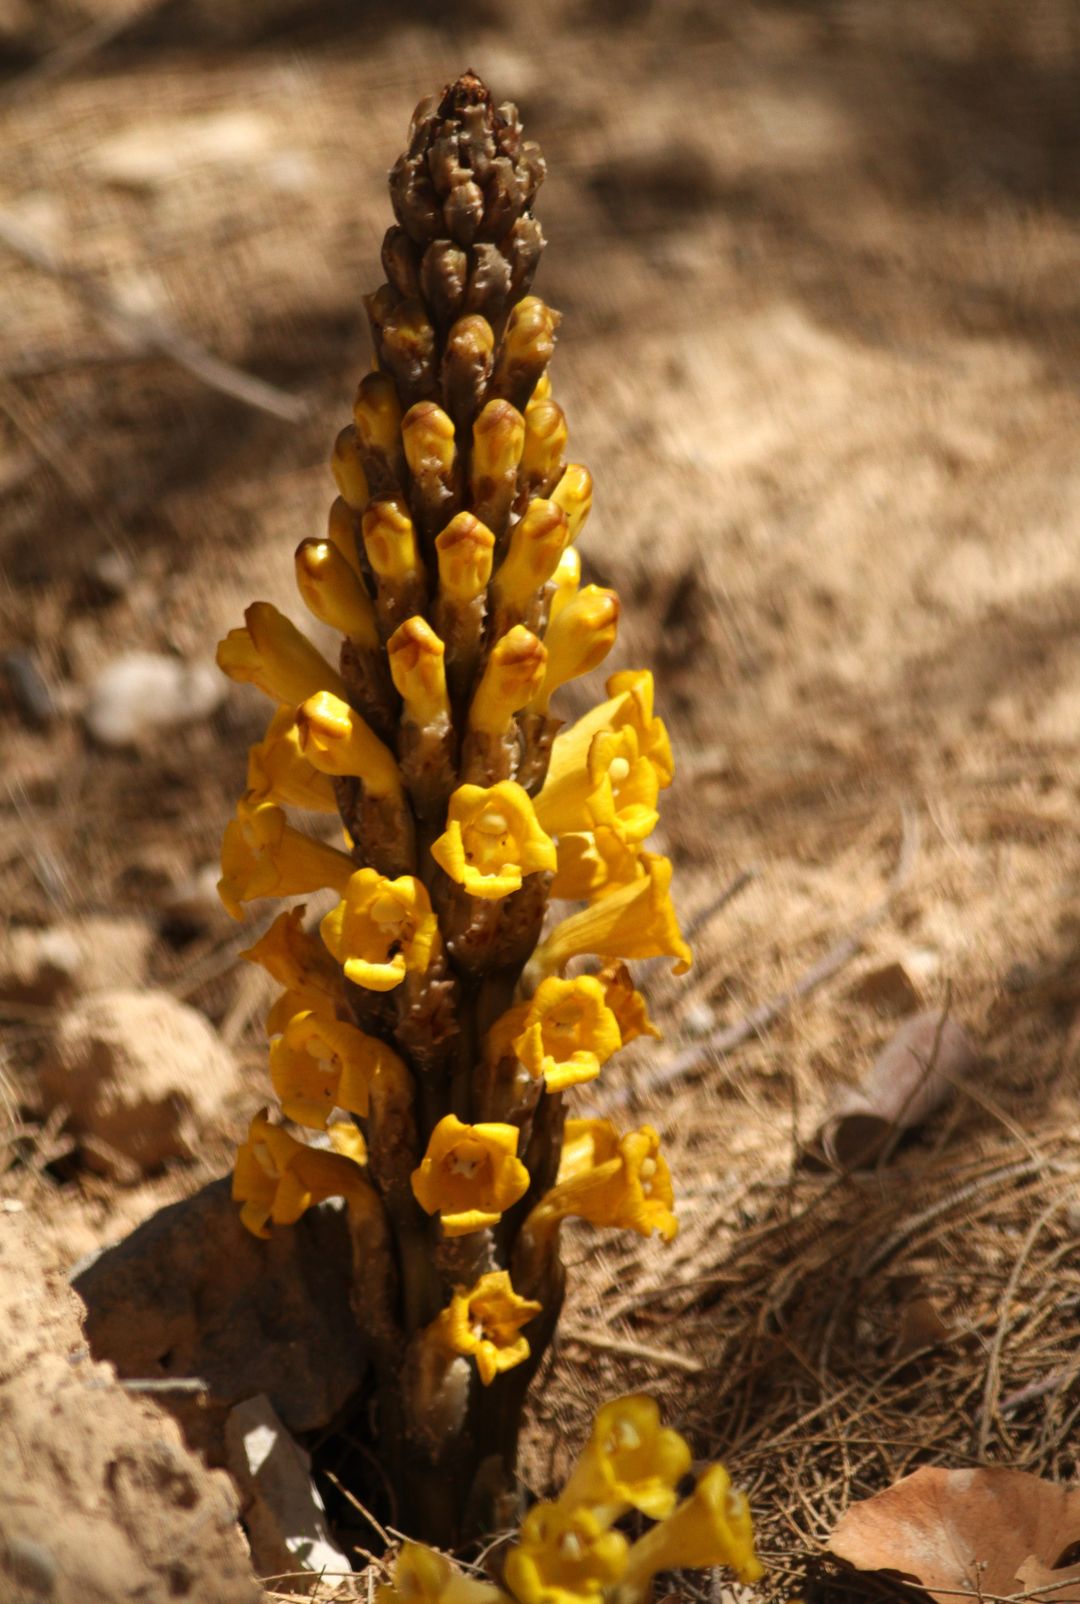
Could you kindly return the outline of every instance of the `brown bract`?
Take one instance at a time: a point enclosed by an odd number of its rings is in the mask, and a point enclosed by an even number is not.
[[[943,1604],[954,1604],[959,1597],[999,1598],[1036,1592],[1054,1604],[1077,1604],[1080,1599],[1080,1564],[1061,1564],[1076,1556],[1080,1542],[1080,1488],[1069,1488],[1021,1471],[999,1468],[952,1469],[925,1466],[883,1491],[848,1508],[827,1543],[832,1554],[861,1570],[888,1571],[918,1582]]]

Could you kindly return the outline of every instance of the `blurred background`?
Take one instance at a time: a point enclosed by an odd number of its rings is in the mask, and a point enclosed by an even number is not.
[[[213,646],[257,596],[305,620],[291,580],[296,542],[321,531],[333,492],[328,453],[371,355],[360,295],[380,284],[379,245],[391,215],[384,182],[417,100],[471,66],[520,111],[550,166],[537,206],[549,243],[535,288],[563,314],[552,380],[597,493],[584,548],[592,579],[619,588],[625,625],[611,667],[650,665],[680,765],[658,844],[676,858],[676,894],[700,957],[686,984],[655,979],[656,1007],[674,1049],[701,1046],[795,982],[882,898],[899,859],[904,809],[919,825],[900,891],[838,982],[806,999],[655,1118],[686,1158],[737,1180],[769,1164],[891,1030],[887,1015],[949,1000],[996,1061],[995,1106],[1031,1113],[1072,1062],[1080,970],[1076,766],[1080,703],[1080,394],[1080,5],[1066,0],[534,0],[531,5],[285,0],[0,0],[0,530],[0,673],[3,1092],[24,1144],[3,1160],[63,1263],[224,1169],[265,1084],[261,976],[236,960],[253,933],[230,923],[213,897],[218,842],[267,714],[256,692],[218,682]],[[32,1071],[57,1008],[98,985],[158,988],[202,1011],[240,1067],[203,1131],[195,1167],[148,1175],[80,1142],[42,1101]],[[717,894],[745,873],[744,890],[718,915]]]

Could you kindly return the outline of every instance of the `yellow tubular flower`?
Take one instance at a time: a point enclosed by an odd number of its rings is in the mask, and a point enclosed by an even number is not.
[[[490,580],[495,539],[491,530],[470,513],[463,512],[456,515],[435,539],[440,589],[457,602],[470,603],[483,592]]]
[[[452,419],[433,401],[421,401],[412,406],[402,419],[401,430],[406,460],[411,474],[418,482],[432,478],[444,479],[452,472],[455,459],[455,432]]]
[[[313,615],[363,647],[374,649],[378,646],[378,635],[373,602],[362,580],[333,541],[310,538],[301,542],[295,553],[295,570],[298,590]]]
[[[373,372],[364,376],[358,387],[353,409],[355,424],[360,443],[365,451],[378,455],[388,462],[396,460],[401,454],[400,430],[401,424],[401,410],[394,382],[385,374]]]
[[[523,607],[555,571],[568,538],[566,515],[553,501],[534,499],[529,504],[523,516],[511,531],[507,552],[494,577],[495,598],[498,606]]]
[[[321,922],[320,929],[325,945],[343,967],[347,979],[364,988],[380,992],[396,988],[409,972],[426,973],[439,938],[437,920],[422,882],[409,874],[390,880],[369,867],[354,872],[343,889],[343,899]]]
[[[556,925],[534,954],[533,971],[542,975],[561,971],[571,958],[591,953],[606,959],[637,959],[672,955],[677,960],[672,971],[680,975],[690,968],[692,953],[681,934],[670,896],[671,864],[666,858],[648,853],[641,853],[645,874]]]
[[[644,857],[637,842],[630,838],[618,819],[613,819],[610,825],[597,824],[592,831],[562,833],[558,841],[558,871],[550,889],[554,899],[591,901],[608,896],[646,875]]]
[[[509,1604],[507,1597],[496,1585],[478,1581],[459,1572],[445,1556],[423,1545],[407,1542],[402,1547],[395,1561],[392,1584],[379,1584],[375,1590],[376,1604]]]
[[[362,535],[366,554],[372,570],[379,579],[398,582],[422,574],[423,566],[419,553],[413,524],[404,502],[399,497],[386,497],[371,502],[362,518]]]
[[[628,727],[632,728],[637,738],[639,759],[646,759],[651,764],[661,790],[670,786],[674,770],[669,736],[663,721],[653,715],[653,677],[647,670],[618,672],[607,680],[608,699],[592,709],[568,729],[558,734],[553,744],[548,776],[544,789],[556,789],[568,780],[575,784],[578,776],[587,771],[593,740],[601,732],[619,732]]]
[[[287,990],[279,996],[267,1014],[264,1026],[267,1037],[272,1038],[283,1033],[290,1021],[300,1013],[313,1012],[321,1018],[333,1019],[337,1017],[337,1007],[319,992]]]
[[[616,1018],[606,1004],[602,984],[593,976],[583,976],[568,981],[552,977],[542,982],[530,1003],[520,1032],[512,1044],[518,1058],[535,1080],[543,1077],[548,1092],[558,1092],[596,1078],[602,1066],[622,1045]]]
[[[473,447],[470,474],[471,491],[474,501],[486,500],[493,484],[499,484],[516,474],[524,446],[525,424],[521,415],[508,401],[496,399],[488,402],[479,415],[473,427]]]
[[[544,681],[547,662],[546,647],[524,625],[516,625],[497,641],[492,648],[470,706],[467,721],[470,728],[493,735],[503,734],[513,715],[530,701]]]
[[[408,1071],[399,1056],[383,1042],[340,1020],[320,1018],[314,1011],[296,1014],[270,1049],[271,1078],[284,1114],[299,1124],[322,1130],[335,1106],[364,1117],[368,1116],[372,1083],[376,1078],[393,1079],[400,1085],[405,1084]]]
[[[549,700],[556,690],[568,681],[589,672],[599,664],[612,648],[616,636],[620,609],[617,594],[613,591],[590,585],[581,590],[549,623],[544,642],[548,655],[547,668],[543,684],[530,706],[536,711],[546,711]]]
[[[641,1394],[615,1399],[601,1407],[596,1416],[590,1438],[558,1502],[569,1509],[580,1505],[601,1506],[613,1522],[630,1506],[654,1520],[664,1520],[675,1509],[678,1484],[691,1468],[692,1456],[689,1445],[679,1433],[661,1424],[659,1406],[654,1398]]]
[[[550,871],[556,867],[556,846],[537,824],[531,799],[522,787],[513,781],[503,781],[489,787],[467,784],[457,787],[449,801],[446,832],[433,843],[430,851],[437,864],[472,896],[496,901],[520,889],[524,876],[543,870]]]
[[[396,757],[373,732],[362,717],[343,699],[325,692],[304,700],[296,715],[301,750],[316,769],[327,775],[359,778],[368,794],[374,796],[397,797],[401,794],[401,780]]]
[[[334,814],[338,811],[333,787],[328,777],[320,773],[304,756],[300,748],[294,710],[287,706],[280,706],[274,715],[262,741],[249,748],[245,802],[252,805],[262,802],[271,802]]]
[[[509,1548],[505,1568],[506,1581],[520,1604],[581,1604],[589,1599],[599,1601],[608,1589],[619,1583],[626,1565],[629,1544],[619,1531],[607,1529],[592,1511],[584,1508],[569,1509],[560,1504],[540,1502],[530,1510],[522,1524],[519,1543]]]
[[[529,1186],[529,1173],[516,1154],[519,1131],[515,1126],[497,1123],[465,1124],[451,1114],[440,1120],[432,1132],[426,1154],[410,1180],[417,1201],[428,1214],[439,1213],[445,1237],[458,1237],[497,1223],[503,1212],[522,1197]]]
[[[401,625],[386,642],[392,680],[403,700],[406,720],[423,728],[450,718],[444,659],[446,646],[422,616],[414,616]]]
[[[345,498],[338,496],[331,505],[327,525],[327,538],[337,549],[357,574],[361,572],[358,544],[360,514],[348,505]]]
[[[634,986],[629,971],[624,963],[616,962],[604,966],[597,976],[604,988],[605,1002],[615,1016],[624,1046],[640,1036],[647,1035],[655,1039],[661,1039],[662,1034],[650,1018],[644,996]]]
[[[267,1224],[285,1225],[295,1223],[310,1205],[338,1195],[365,1211],[379,1205],[358,1164],[343,1154],[307,1147],[279,1127],[271,1126],[264,1111],[253,1118],[246,1141],[237,1151],[232,1186],[233,1200],[242,1204],[241,1221],[252,1234],[265,1239],[271,1234]]]
[[[248,804],[238,803],[236,818],[227,825],[222,842],[221,857],[222,876],[216,884],[222,903],[234,919],[243,919],[242,903],[270,896],[284,897],[329,888],[342,892],[356,866],[347,855],[288,826],[282,809],[271,803]]]
[[[620,1137],[615,1125],[608,1119],[586,1118],[567,1118],[564,1127],[564,1137],[557,1179],[558,1184],[582,1175],[617,1156]]]
[[[568,433],[565,413],[558,403],[549,399],[539,400],[533,399],[526,408],[525,415],[526,432],[521,465],[523,477],[532,485],[546,485],[557,480],[563,465]]]
[[[277,702],[294,705],[323,689],[344,697],[346,689],[339,675],[305,636],[272,603],[260,602],[247,607],[244,628],[232,630],[218,645],[216,659],[219,668],[234,681],[253,684]]]
[[[662,777],[653,761],[641,753],[639,735],[632,725],[627,724],[618,730],[598,731],[589,743],[584,767],[565,762],[557,736],[552,751],[552,767],[536,800],[537,812],[545,827],[553,832],[587,829],[590,824],[619,822],[628,840],[643,841],[657,824],[657,806]]]
[[[644,1597],[649,1583],[659,1571],[678,1568],[698,1568],[721,1565],[729,1566],[744,1584],[756,1583],[765,1573],[755,1551],[750,1510],[745,1494],[732,1488],[727,1472],[722,1465],[713,1465],[701,1476],[693,1493],[668,1516],[632,1545],[622,1581],[629,1597]]]
[[[350,424],[340,431],[335,441],[331,461],[333,475],[340,494],[349,507],[362,512],[369,498],[369,488],[362,461],[360,444],[355,426]]]
[[[546,370],[537,381],[531,395],[529,405],[551,398],[552,388],[550,375]]]
[[[280,914],[254,945],[240,953],[241,957],[262,967],[290,993],[306,996],[318,995],[325,999],[332,1018],[335,1005],[344,998],[340,970],[320,939],[304,931],[302,922],[306,907],[302,905]],[[314,1008],[314,1003],[307,1002],[303,1006]]]
[[[551,594],[549,606],[548,621],[549,627],[573,598],[579,593],[581,574],[581,562],[579,553],[575,547],[567,545],[551,578]]]
[[[457,1287],[448,1306],[428,1329],[433,1339],[455,1354],[475,1357],[481,1381],[486,1387],[499,1375],[529,1358],[530,1347],[521,1329],[543,1310],[541,1303],[519,1297],[514,1291],[508,1270],[483,1274],[471,1288]]]
[[[576,541],[591,510],[593,490],[593,482],[588,469],[582,464],[569,464],[550,496],[566,513],[569,531],[568,544]]]
[[[580,1168],[549,1191],[529,1215],[525,1228],[540,1236],[551,1230],[562,1218],[579,1217],[596,1226],[629,1229],[647,1237],[655,1230],[665,1242],[675,1239],[679,1225],[672,1210],[674,1201],[669,1169],[659,1150],[659,1137],[652,1127],[644,1126],[620,1138],[616,1154],[590,1168]]]

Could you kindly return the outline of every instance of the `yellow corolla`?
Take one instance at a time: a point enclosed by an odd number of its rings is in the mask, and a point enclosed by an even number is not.
[[[468,603],[478,597],[486,587],[491,575],[495,537],[491,530],[471,513],[461,512],[456,515],[437,536],[435,542],[440,589],[457,602]]]
[[[669,737],[663,721],[653,715],[653,677],[647,670],[618,672],[607,680],[608,697],[554,739],[547,779],[537,801],[539,815],[546,818],[550,810],[571,821],[580,817],[575,810],[575,798],[581,799],[582,790],[595,791],[597,770],[621,757],[629,764],[625,778],[616,780],[627,800],[642,801],[639,791],[645,771],[640,768],[642,760],[647,761],[660,790],[671,784],[674,768]],[[636,757],[631,761],[627,748],[598,747],[590,765],[595,737],[601,733],[618,733],[632,728],[636,739]],[[561,827],[582,828],[572,822]]]
[[[431,846],[432,857],[456,883],[461,884],[471,895],[484,899],[500,899],[520,889],[524,876],[543,870],[554,871],[557,862],[555,844],[538,825],[530,796],[517,782],[503,781],[489,787],[467,784],[460,786],[450,797],[446,830]]]
[[[283,704],[277,710],[262,741],[249,748],[245,802],[252,804],[270,802],[334,814],[338,812],[334,790],[330,778],[317,770],[301,751],[294,709]]]
[[[610,824],[598,824],[591,831],[566,833],[559,836],[557,849],[558,867],[551,889],[552,897],[559,900],[590,901],[605,897],[643,877],[647,873],[644,856],[636,840],[629,838],[620,821],[614,818]]]
[[[340,970],[321,940],[302,929],[306,906],[300,905],[280,914],[252,947],[241,952],[241,957],[262,967],[285,989],[285,995],[298,999],[293,1014],[306,1007],[327,1017],[334,1017],[337,1005],[345,1000]]]
[[[216,659],[219,668],[234,681],[254,684],[277,702],[295,705],[323,689],[345,698],[346,690],[339,675],[305,636],[272,603],[256,602],[245,610],[245,627],[233,630],[218,644]]]
[[[644,1034],[659,1040],[662,1034],[650,1018],[643,994],[634,987],[632,979],[625,963],[617,961],[606,965],[600,971],[598,977],[604,987],[605,1001],[615,1016],[624,1046]]]
[[[421,1207],[429,1214],[439,1214],[446,1237],[460,1236],[497,1223],[502,1213],[521,1198],[529,1186],[529,1173],[516,1154],[519,1132],[513,1125],[497,1123],[465,1124],[451,1114],[440,1120],[432,1132],[424,1158],[411,1177],[412,1190]]]
[[[580,1604],[586,1600],[600,1600],[606,1591],[620,1582],[627,1562],[628,1544],[622,1533],[605,1527],[594,1512],[584,1507],[568,1508],[559,1503],[534,1504],[522,1524],[519,1543],[509,1549],[504,1570],[507,1583],[520,1604]]]
[[[620,1137],[617,1129],[611,1121],[605,1118],[566,1118],[557,1179],[560,1183],[594,1170],[597,1166],[617,1156]]]
[[[529,705],[531,711],[546,712],[551,696],[566,682],[589,672],[600,664],[614,645],[620,612],[619,599],[614,591],[591,585],[578,592],[549,623],[544,638],[547,660],[543,683]]]
[[[609,1524],[631,1507],[657,1521],[670,1515],[675,1507],[677,1485],[690,1469],[692,1458],[690,1447],[679,1433],[662,1425],[657,1400],[641,1393],[613,1400],[598,1410],[589,1440],[558,1501],[569,1508],[584,1505],[601,1509]]]
[[[595,1226],[631,1229],[646,1237],[655,1230],[664,1241],[670,1241],[677,1235],[678,1223],[673,1211],[674,1200],[669,1169],[660,1152],[659,1136],[651,1126],[643,1126],[621,1138],[614,1154],[586,1168],[579,1160],[574,1172],[556,1183],[531,1212],[524,1228],[539,1236],[551,1231],[560,1220],[573,1216],[581,1218]]]
[[[252,1120],[246,1142],[238,1148],[232,1183],[232,1199],[242,1204],[241,1221],[256,1237],[270,1237],[269,1223],[282,1225],[295,1223],[310,1205],[335,1196],[344,1196],[352,1206],[367,1212],[378,1207],[376,1195],[363,1176],[360,1165],[344,1153],[311,1148],[293,1138],[283,1128],[272,1126],[263,1111]]]
[[[571,958],[591,953],[607,959],[671,956],[676,959],[675,974],[686,973],[693,956],[681,934],[669,893],[672,871],[669,859],[643,852],[641,858],[644,874],[557,924],[535,953],[532,963],[534,974],[558,973]]]
[[[306,699],[297,710],[298,737],[302,752],[311,764],[324,775],[359,778],[369,795],[395,797],[401,794],[401,779],[395,755],[373,732],[362,717],[341,697],[324,692]]]
[[[530,1003],[513,1046],[516,1055],[535,1080],[543,1077],[548,1092],[558,1092],[596,1078],[602,1066],[623,1044],[615,1017],[607,1006],[603,986],[595,976],[584,976],[568,980],[551,977],[542,982]]]
[[[334,1106],[367,1117],[372,1083],[377,1078],[403,1080],[408,1070],[393,1049],[350,1024],[305,1010],[290,1018],[280,1038],[270,1048],[270,1074],[284,1114],[299,1124],[322,1130]]]
[[[370,867],[354,872],[343,888],[343,900],[322,920],[320,928],[325,945],[343,967],[347,980],[372,991],[388,991],[398,986],[409,972],[426,973],[439,939],[438,924],[423,882],[408,874],[391,880]]]
[[[221,901],[234,919],[243,919],[242,903],[265,897],[302,894],[329,887],[342,893],[356,867],[348,855],[287,825],[283,810],[272,803],[249,804],[240,801],[235,818],[225,828],[221,852],[222,875],[217,886]]]
[[[530,1355],[529,1344],[521,1329],[542,1311],[540,1302],[522,1298],[514,1291],[508,1270],[499,1270],[482,1275],[471,1288],[456,1287],[450,1302],[429,1329],[432,1339],[459,1356],[474,1356],[482,1383],[488,1386],[497,1375],[525,1361]]]
[[[469,729],[498,736],[505,732],[513,715],[527,704],[543,683],[547,662],[547,652],[542,642],[522,624],[512,628],[493,645],[477,685],[467,716]]]
[[[653,760],[642,753],[640,737],[633,725],[627,724],[617,730],[601,730],[594,735],[588,747],[584,766],[571,768],[563,761],[551,772],[536,799],[537,814],[545,828],[554,833],[585,830],[598,823],[618,822],[627,839],[642,842],[654,829],[658,819],[657,803],[664,776]],[[553,748],[553,765],[558,749],[558,737]]]
[[[423,1545],[407,1542],[402,1547],[395,1561],[392,1584],[378,1584],[375,1590],[376,1604],[498,1604],[501,1600],[508,1604],[507,1596],[495,1585],[464,1576],[445,1556]]]
[[[414,616],[405,621],[389,638],[386,647],[393,684],[403,699],[405,719],[422,727],[449,721],[450,713],[445,670],[445,645],[422,616]]]
[[[756,1583],[765,1573],[756,1553],[750,1511],[745,1494],[733,1488],[723,1465],[713,1465],[700,1477],[693,1493],[668,1516],[639,1539],[629,1551],[623,1581],[630,1597],[644,1597],[652,1578],[661,1571],[676,1567],[692,1569],[721,1565],[729,1566],[744,1584]]]

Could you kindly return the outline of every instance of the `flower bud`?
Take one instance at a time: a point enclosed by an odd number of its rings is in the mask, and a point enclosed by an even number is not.
[[[378,643],[374,606],[365,586],[336,545],[327,540],[306,539],[298,546],[295,556],[296,579],[301,596],[313,614],[323,622],[354,640],[357,644],[374,649]]]
[[[516,712],[530,702],[544,681],[547,661],[546,649],[533,633],[519,624],[497,641],[490,652],[468,713],[468,724],[471,729],[494,735],[502,734]]]
[[[448,718],[450,713],[444,663],[445,645],[422,616],[414,616],[401,625],[387,641],[387,650],[393,682],[403,700],[406,720],[423,728]]]
[[[349,506],[361,512],[369,499],[369,487],[363,464],[360,443],[355,425],[348,425],[341,430],[336,438],[331,459],[331,466],[334,478],[341,496]]]
[[[567,466],[561,478],[551,494],[552,499],[566,511],[569,529],[569,542],[576,541],[591,509],[593,489],[592,478],[587,468],[582,465],[572,463]]]
[[[422,565],[418,550],[414,526],[404,503],[399,497],[386,497],[370,503],[362,519],[362,534],[366,555],[373,571],[379,579],[395,582],[413,578],[422,572]]]
[[[508,319],[493,380],[495,392],[521,404],[531,396],[554,351],[555,333],[560,316],[537,296],[527,296],[517,303]]]
[[[558,565],[551,577],[552,591],[549,605],[548,622],[549,627],[579,591],[581,575],[581,560],[577,547],[567,546],[560,557]]]
[[[258,602],[250,605],[245,612],[245,628],[235,629],[218,645],[216,659],[219,669],[238,682],[253,684],[278,703],[295,704],[323,689],[344,697],[345,688],[341,678],[312,643],[272,603]]]
[[[521,609],[555,571],[568,537],[567,515],[554,501],[534,499],[529,504],[523,516],[511,531],[507,553],[495,575],[494,590],[498,606]]]
[[[461,512],[452,519],[436,538],[435,543],[438,565],[440,590],[463,604],[473,601],[484,591],[490,579],[495,538],[492,532],[471,513]]]
[[[619,604],[616,592],[588,585],[564,607],[549,625],[545,637],[548,660],[544,683],[531,705],[537,710],[545,711],[552,694],[567,681],[589,672],[601,662],[614,645],[619,617]]]
[[[432,478],[445,479],[452,473],[455,460],[455,430],[451,418],[434,401],[420,401],[411,407],[402,420],[401,429],[406,461],[413,478],[422,483]]]
[[[547,494],[549,486],[556,484],[562,475],[568,432],[565,414],[557,402],[546,399],[531,401],[525,412],[526,431],[521,466],[522,477],[536,493]]]
[[[361,716],[342,699],[328,693],[320,693],[305,700],[296,713],[301,750],[316,769],[325,774],[359,778],[368,795],[394,797],[400,796],[401,782],[396,757],[374,734]]]
[[[357,573],[361,573],[360,549],[359,544],[360,514],[340,495],[332,503],[328,514],[327,538],[341,553]]]

